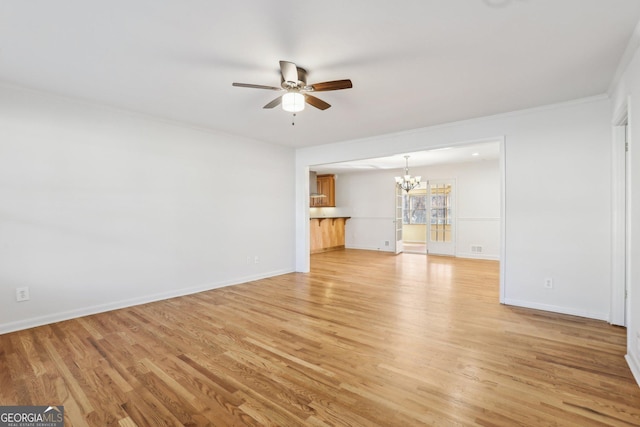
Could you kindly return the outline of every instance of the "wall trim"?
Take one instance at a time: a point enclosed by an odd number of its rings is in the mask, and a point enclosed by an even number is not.
[[[610,83],[607,93],[611,96],[618,85],[627,68],[633,59],[635,53],[640,46],[640,22],[638,22],[635,27],[616,69],[614,76]]]
[[[506,193],[507,176],[506,169],[506,136],[503,135],[500,144],[500,157],[499,161],[500,173],[500,246],[499,251],[500,267],[499,278],[499,302],[504,303],[506,298],[507,274],[506,267],[507,263],[506,234],[507,234],[506,229],[507,202]]]
[[[102,103],[82,98],[66,95],[60,93],[7,82],[0,82],[0,88],[26,92],[38,96],[46,97],[53,101],[74,104],[80,106],[106,111],[115,114],[120,114],[139,119],[151,121],[168,126],[186,129],[216,136],[227,137],[263,144],[285,148],[296,149],[284,144],[280,144],[231,133],[203,125],[169,118],[116,106],[106,103]]]
[[[305,158],[308,151],[325,149],[334,146],[347,147],[380,141],[387,141],[408,136],[420,136],[425,132],[429,133],[443,129],[461,127],[503,119],[523,116],[577,106],[610,99],[607,93],[549,104],[478,117],[416,128],[384,134],[325,144],[301,147],[296,147],[296,160],[300,160],[297,153],[304,152]],[[504,135],[496,137],[488,137],[450,142],[444,142],[420,148],[419,147],[411,148],[411,151],[427,151],[445,147],[466,145],[475,143],[504,141]],[[384,157],[400,153],[404,150],[390,144],[384,151],[363,157],[331,159],[317,163],[308,163],[303,158],[301,162],[307,166],[312,166],[316,164],[327,164],[358,160],[374,157]]]
[[[499,255],[489,254],[482,254],[470,253],[462,252],[461,254],[459,251],[456,255],[457,258],[473,259],[488,260],[498,261],[500,260],[500,256]]]
[[[458,221],[492,221],[494,222],[499,221],[502,219],[499,217],[458,217]]]
[[[391,249],[384,249],[376,247],[370,246],[350,245],[345,245],[345,249],[346,249],[367,250],[381,252],[386,252],[393,253],[395,252]]]
[[[497,255],[493,255],[489,254],[481,255],[469,253],[459,253],[453,256],[457,258],[486,260],[499,261],[500,257]],[[385,252],[394,253],[394,250],[383,249],[375,247],[367,246],[345,245],[345,249],[367,250],[381,252]],[[417,254],[410,252],[404,252],[404,251],[400,253]],[[443,256],[441,255],[431,255],[434,256]],[[426,253],[425,256],[427,256],[430,254]]]
[[[106,304],[95,305],[79,309],[71,310],[38,317],[0,324],[0,334],[8,333],[77,318],[91,315],[125,308],[174,298],[240,284],[294,272],[294,269],[284,269],[261,274],[246,276],[232,280],[217,282],[166,292],[129,299],[122,300]]]
[[[533,309],[551,312],[576,316],[597,320],[608,321],[608,313],[595,312],[591,312],[587,310],[583,310],[570,307],[559,306],[512,299],[506,298],[503,304],[507,305]]]
[[[640,386],[640,362],[636,359],[632,353],[627,353],[626,357],[625,355],[625,360],[626,360],[631,371],[638,385]]]
[[[394,221],[395,219],[396,218],[390,217],[373,217],[355,216],[351,216],[350,220],[377,220]]]

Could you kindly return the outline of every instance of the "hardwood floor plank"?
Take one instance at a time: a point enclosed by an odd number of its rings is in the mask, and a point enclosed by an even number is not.
[[[138,427],[136,423],[129,417],[126,417],[118,421],[118,425],[121,427]]]
[[[91,401],[86,394],[84,390],[91,391],[87,388],[83,389],[82,387],[83,383],[82,378],[78,376],[74,376],[74,374],[66,363],[73,364],[73,359],[71,358],[64,360],[58,352],[54,345],[46,339],[43,344],[55,366],[57,373],[61,376],[65,383],[65,384],[74,400],[80,407],[82,413],[87,414],[91,413],[94,409]]]
[[[54,382],[56,390],[54,405],[63,405],[65,408],[65,425],[69,424],[75,427],[90,427],[89,420],[90,414],[80,407],[71,393],[69,388],[62,377],[55,377]],[[35,397],[27,403],[20,402],[21,405],[25,404],[30,405],[39,405],[42,403]],[[52,396],[47,396],[47,399],[51,400]]]
[[[624,360],[627,330],[594,320],[498,304],[499,267],[498,262],[351,250],[342,250],[313,255],[310,274],[294,273],[7,334],[0,336],[0,405],[64,404],[68,426],[225,426],[230,425],[333,426],[424,425],[463,426],[640,426],[640,390]]]
[[[128,394],[128,399],[121,404],[122,408],[135,423],[139,426],[146,426],[150,427],[161,426],[181,426],[185,425],[159,400],[146,388],[140,388]]]

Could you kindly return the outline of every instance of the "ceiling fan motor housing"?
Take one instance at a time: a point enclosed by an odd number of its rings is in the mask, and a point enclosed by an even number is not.
[[[298,81],[296,82],[289,81],[285,81],[284,77],[285,76],[281,75],[281,87],[286,90],[291,89],[302,89],[306,87],[307,83],[307,72],[304,68],[296,67],[297,71]]]

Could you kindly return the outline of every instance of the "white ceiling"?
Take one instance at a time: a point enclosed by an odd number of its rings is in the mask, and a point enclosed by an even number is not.
[[[246,0],[226,1],[194,0],[115,0],[96,2],[81,0],[0,0],[0,82],[27,87],[230,133],[296,147],[355,139],[581,98],[606,92],[640,15],[640,0],[326,0],[319,2],[292,0]],[[278,60],[289,60],[309,70],[309,83],[348,78],[353,81],[353,89],[317,94],[334,106],[323,112],[310,107],[298,114],[293,127],[291,115],[278,108],[265,111],[262,106],[273,99],[276,92],[232,87],[232,82],[279,85]]]
[[[410,171],[419,166],[432,166],[445,164],[466,163],[500,159],[500,141],[492,141],[479,143],[442,148],[425,151],[403,153],[386,157],[313,166],[309,169],[319,173],[330,173],[334,174],[393,169],[403,169],[406,164],[405,156],[409,156],[409,167]]]

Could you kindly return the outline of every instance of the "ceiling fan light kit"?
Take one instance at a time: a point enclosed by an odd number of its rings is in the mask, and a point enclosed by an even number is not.
[[[330,81],[307,85],[307,71],[293,63],[288,61],[280,61],[281,82],[280,87],[243,83],[235,83],[231,84],[236,87],[241,87],[279,91],[284,91],[285,93],[267,104],[262,108],[269,109],[281,104],[284,111],[296,113],[303,110],[306,103],[321,110],[325,110],[331,107],[331,105],[320,99],[309,94],[310,92],[329,91],[353,88],[352,83],[349,79]]]
[[[305,96],[298,92],[288,92],[282,96],[282,107],[284,111],[295,113],[304,110],[305,106]]]

